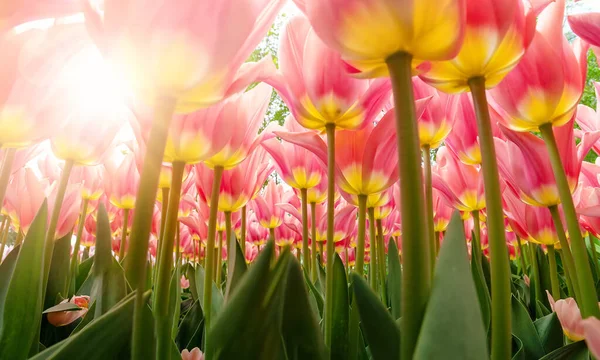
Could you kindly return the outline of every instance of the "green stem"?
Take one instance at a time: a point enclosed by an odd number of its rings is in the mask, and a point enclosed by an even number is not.
[[[7,237],[5,233],[5,230],[7,230],[9,226],[9,218],[8,216],[4,216],[1,227],[0,228],[0,264],[2,263],[4,251],[6,245]]]
[[[370,285],[374,292],[377,292],[377,280],[378,278],[377,273],[378,265],[377,267],[378,259],[378,248],[376,230],[376,226],[374,216],[374,208],[368,208],[367,212],[368,216],[369,224],[370,255],[370,264],[369,275]]]
[[[246,206],[243,206],[241,210],[241,230],[240,241],[240,245],[242,252],[245,257],[246,239],[246,217],[247,215]]]
[[[311,209],[311,275],[312,275],[311,279],[314,284],[317,281],[318,277],[317,251],[317,241],[316,218],[316,203],[310,203]]]
[[[402,308],[403,319],[401,328],[402,358],[411,360],[415,349],[426,308],[431,288],[430,257],[428,247],[425,217],[425,206],[421,165],[420,148],[412,82],[412,55],[401,52],[388,57],[387,61],[393,88],[396,117],[396,127],[398,158],[399,163],[398,170],[400,175],[401,219],[403,231],[403,240],[402,249],[403,253]]]
[[[161,168],[169,127],[176,103],[175,99],[169,98],[161,98],[157,100],[149,139],[142,169],[140,176],[141,181],[136,198],[135,211],[131,233],[129,255],[125,262],[125,272],[132,290],[136,291],[134,309],[134,322],[133,326],[131,356],[133,360],[145,359],[147,355],[147,341],[145,337],[146,329],[144,315],[144,299],[143,295],[146,285],[146,275],[148,251],[148,245],[156,196]]]
[[[157,282],[155,307],[154,311],[157,337],[157,358],[162,359],[170,359],[172,319],[169,318],[169,311],[170,307],[176,304],[170,304],[170,284],[173,265],[173,250],[176,233],[176,229],[178,222],[178,215],[184,169],[186,164],[182,162],[173,162],[172,183],[167,210],[166,221],[162,240],[160,244],[162,254],[158,266]]]
[[[522,245],[521,240],[518,236],[517,238],[517,242],[519,251],[519,257],[521,269],[524,275],[526,272],[527,265],[526,258],[524,255],[524,250]]]
[[[600,310],[594,284],[590,265],[587,256],[585,245],[581,233],[578,219],[563,165],[561,161],[559,152],[552,128],[552,124],[548,123],[540,126],[540,131],[547,147],[565,217],[571,244],[572,253],[575,263],[575,268],[577,275],[581,297],[579,304],[583,318],[591,316],[598,318],[600,317]]]
[[[561,250],[563,254],[565,268],[569,275],[571,280],[576,301],[580,301],[582,295],[580,290],[580,286],[579,279],[574,260],[566,236],[560,215],[559,213],[558,206],[555,205],[548,208],[551,214],[558,238],[561,246]]]
[[[227,260],[228,266],[232,266],[231,270],[233,267],[234,262],[232,258],[234,253],[236,250],[229,245],[231,245],[230,241],[232,234],[232,223],[231,212],[227,211],[225,213],[224,211],[225,219],[225,239],[226,243],[225,245],[227,249]],[[231,271],[228,272],[231,273]]]
[[[377,230],[377,241],[379,273],[381,297],[383,303],[387,305],[386,279],[386,269],[385,248],[383,232],[382,220],[377,218],[376,222]]]
[[[536,245],[530,242],[530,251],[529,253],[531,258],[532,270],[532,275],[534,282],[535,288],[534,290],[536,305],[537,301],[541,301],[542,293],[540,278],[539,265],[537,260],[537,256]],[[535,305],[536,313],[540,318],[541,314],[537,314],[538,307]]]
[[[594,241],[592,238],[592,236],[588,234],[587,238],[590,252],[592,256],[592,259],[595,265],[597,273],[598,278],[600,278],[600,262],[598,258],[598,255],[595,248]]]
[[[13,165],[16,151],[15,147],[6,149],[6,154],[2,165],[2,169],[0,175],[0,209],[3,205],[6,192],[8,186]]]
[[[482,271],[481,264],[482,245],[481,244],[481,233],[480,218],[479,209],[471,212],[474,224],[474,239],[472,239],[472,260],[476,263],[478,268]]]
[[[157,239],[156,260],[156,264],[160,264],[161,254],[162,240],[164,236],[164,230],[166,226],[167,210],[169,199],[170,187],[160,188],[162,194],[161,215],[159,233]],[[157,279],[158,271],[153,271],[152,277],[153,279],[153,288],[156,289],[157,285]],[[155,305],[156,297],[153,297],[153,309]]]
[[[440,232],[436,231],[435,234],[435,245],[436,257],[438,253],[439,255],[440,245],[440,241],[441,237],[440,236]]]
[[[327,250],[326,271],[326,289],[324,323],[324,327],[325,343],[328,348],[331,348],[332,342],[333,314],[333,257],[335,249],[334,240],[334,222],[335,200],[335,180],[336,176],[335,171],[335,124],[331,123],[326,125],[327,143],[327,154],[328,158],[327,167],[328,184],[327,203],[327,220],[326,243]]]
[[[358,221],[357,242],[355,252],[355,262],[354,271],[363,277],[364,271],[365,243],[367,202],[367,195],[358,195]],[[351,340],[350,344],[359,344],[359,323],[360,317],[354,293],[353,294],[352,307],[350,316],[349,335]],[[354,360],[358,358],[358,346],[349,348],[349,359]]]
[[[491,358],[494,360],[511,359],[511,308],[510,269],[507,243],[506,245],[504,219],[495,147],[485,89],[485,80],[482,76],[469,79],[468,83],[472,94],[477,120],[479,140],[482,157],[482,167],[484,182],[487,217],[487,225],[491,262],[492,325]]]
[[[22,242],[24,238],[24,233],[21,228],[17,228],[16,234],[17,233],[15,242],[15,246],[21,245]]]
[[[560,299],[560,287],[559,283],[557,267],[555,250],[553,245],[547,245],[548,254],[550,270],[551,287],[552,293],[553,298],[556,300]]]
[[[69,296],[73,295],[71,289],[75,290],[71,283],[76,277],[78,273],[78,266],[79,250],[84,227],[88,209],[89,202],[89,198],[83,198],[81,214],[80,215],[78,222],[75,245],[74,244],[73,256],[71,260],[70,269],[68,274],[67,289],[66,294],[68,293]],[[2,254],[1,250],[0,254]]]
[[[217,252],[216,265],[216,285],[219,290],[221,290],[222,280],[222,256],[223,248],[224,236],[222,231],[220,231],[218,235],[219,235],[218,248]]]
[[[574,285],[569,272],[566,266],[566,262],[564,254],[562,250],[562,249],[556,252],[558,252],[559,253],[563,267],[564,274],[567,285],[568,291],[568,295],[571,297],[575,297]]]
[[[302,252],[303,266],[306,270],[310,269],[309,243],[308,241],[309,237],[308,230],[308,214],[307,193],[307,189],[300,189],[301,193],[301,200],[302,222]]]
[[[433,276],[436,260],[436,242],[434,226],[433,203],[432,173],[430,146],[425,144],[422,148],[423,165],[424,169],[425,187],[426,222],[427,228],[427,237],[430,242],[429,247],[430,257],[431,275]]]
[[[210,203],[210,210],[208,230],[208,234],[205,253],[205,275],[203,299],[203,305],[205,324],[205,330],[204,334],[205,338],[205,349],[210,340],[208,336],[211,323],[212,303],[212,283],[211,279],[213,278],[214,254],[218,208],[221,180],[223,172],[223,167],[218,166],[214,168],[214,173],[211,196]]]
[[[119,261],[123,261],[125,254],[126,241],[128,228],[129,216],[130,209],[123,209],[123,223],[119,252]]]

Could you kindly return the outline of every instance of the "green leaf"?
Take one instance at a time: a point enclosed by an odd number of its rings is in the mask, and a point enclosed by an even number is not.
[[[198,292],[196,282],[196,270],[192,264],[188,263],[185,272],[186,277],[189,281],[190,285],[189,289],[193,300],[198,300]]]
[[[292,258],[289,262],[284,299],[282,326],[282,336],[284,341],[287,357],[291,359],[326,359],[326,352],[322,334],[319,327],[318,322],[309,304],[308,295],[303,279],[303,272],[298,261]],[[347,342],[347,316],[348,310],[347,297],[348,299],[344,266],[336,253],[334,268],[337,277],[340,265],[344,282],[341,284],[345,294],[334,294],[334,306],[343,306],[342,310],[346,313],[345,319],[341,319],[339,312],[334,315],[334,324],[332,344]],[[337,301],[341,298],[345,298],[345,304]],[[346,329],[339,329],[344,325]],[[336,277],[335,281],[340,279]]]
[[[388,262],[389,270],[387,284],[388,282],[388,293],[392,316],[396,320],[401,317],[401,301],[402,279],[402,273],[398,251],[395,241],[390,241],[388,252]]]
[[[235,288],[238,284],[240,280],[247,270],[247,266],[245,258],[240,246],[234,235],[232,235],[230,241],[229,249],[234,249],[230,263],[228,263],[227,280],[226,290],[225,301],[228,301],[231,293]]]
[[[415,359],[483,359],[488,358],[487,341],[475,285],[471,275],[463,225],[459,213],[455,212],[447,230],[435,270],[432,289],[415,351]]]
[[[0,309],[3,309],[3,305],[6,298],[6,294],[9,288],[10,281],[17,261],[21,246],[18,245],[10,252],[0,264]]]
[[[70,267],[71,233],[67,234],[69,235],[55,241],[46,290],[44,308],[48,308],[56,304],[56,299],[60,293],[62,299],[66,298],[68,295],[65,290],[67,290],[66,283],[68,274]]]
[[[177,329],[179,325],[180,310],[181,302],[180,275],[179,267],[177,264],[171,276],[170,284],[169,305],[168,309],[169,313],[169,318],[172,325],[171,334],[172,338],[175,339]]]
[[[229,300],[215,320],[210,330],[210,340],[206,352],[206,358],[213,359],[272,358],[280,358],[282,354],[282,342],[279,330],[281,325],[281,317],[282,309],[281,305],[284,276],[287,270],[287,262],[290,258],[289,251],[282,252],[273,270],[269,269],[274,250],[274,242],[270,241],[233,291]]]
[[[197,265],[196,269],[195,270],[195,280],[197,292],[197,298],[199,299],[203,299],[204,285],[205,272],[203,267],[201,265]]]
[[[534,324],[542,345],[545,351],[545,353],[549,353],[563,346],[563,331],[557,316],[555,312],[536,320]]]
[[[176,338],[176,342],[180,350],[187,349],[191,349],[195,347],[203,348],[202,347],[203,318],[204,318],[200,303],[200,300],[196,300],[183,318],[179,327]]]
[[[346,275],[346,270],[342,261],[338,254],[334,253],[333,278],[334,287],[333,292],[333,317],[331,349],[331,359],[347,359],[349,348],[349,309],[350,311],[348,288],[348,281]]]
[[[535,327],[529,316],[528,312],[522,304],[512,295],[511,299],[512,317],[511,315],[512,333],[522,341],[527,359],[538,359],[544,356],[545,352]]]
[[[0,359],[9,359],[13,360],[25,359],[33,345],[38,343],[38,339],[34,337],[39,334],[38,329],[41,320],[43,291],[44,287],[43,281],[44,275],[44,256],[47,214],[48,210],[46,201],[44,201],[33,222],[24,240],[18,255],[5,297],[0,309]]]
[[[135,295],[131,294],[103,315],[97,318],[80,331],[63,341],[45,350],[32,358],[32,360],[53,359],[75,359],[100,360],[118,358],[120,353],[128,348],[131,337],[133,318]],[[144,295],[145,299],[149,297],[149,292]]]
[[[77,273],[76,282],[76,293],[80,289],[83,284],[88,277],[94,261],[94,257],[93,256],[85,260],[80,264],[79,264]],[[89,291],[87,294],[89,295]]]
[[[96,302],[95,317],[97,318],[108,311],[114,305],[124,298],[127,293],[127,287],[124,272],[121,266],[114,258],[111,251],[111,230],[109,220],[104,205],[100,204],[98,212],[97,227],[96,246],[92,271],[93,284],[91,291],[91,301]]]
[[[491,319],[491,299],[489,290],[485,281],[482,268],[478,266],[474,258],[471,262],[471,272],[474,282],[481,311],[483,323],[486,333],[489,331]]]
[[[95,303],[91,303],[87,312],[79,323],[74,330],[72,334],[74,334],[80,331],[86,326],[94,319],[95,307]]]
[[[309,277],[306,273],[306,271],[304,275],[305,277],[305,282],[308,286],[311,294],[315,300],[315,301],[317,308],[319,317],[322,318],[324,305],[324,301],[323,296],[312,282]]]
[[[560,348],[541,358],[540,360],[589,360],[589,352],[587,347],[585,341],[580,341],[565,346]]]
[[[514,353],[511,359],[514,360],[528,360],[525,356],[525,354],[522,341],[517,337],[513,335],[512,336],[512,348]]]
[[[400,356],[400,330],[391,316],[380,300],[378,295],[374,293],[364,279],[354,271],[351,275],[353,289],[357,306],[359,311],[364,335],[374,359],[398,359]]]
[[[43,310],[43,314],[66,311],[78,311],[83,309],[81,308],[75,304],[70,302],[64,302],[66,303],[61,303],[52,307],[49,308],[44,311]]]

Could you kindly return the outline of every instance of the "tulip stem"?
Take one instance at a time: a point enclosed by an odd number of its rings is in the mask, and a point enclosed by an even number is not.
[[[396,118],[396,130],[400,180],[401,216],[403,236],[402,249],[403,253],[402,302],[402,311],[403,317],[401,328],[402,358],[411,359],[415,350],[431,288],[431,270],[425,218],[424,192],[422,177],[420,148],[412,82],[412,55],[400,52],[391,56],[386,60],[392,81]]]
[[[221,180],[224,168],[220,166],[216,166],[214,169],[214,174],[210,202],[210,211],[208,229],[208,234],[205,253],[205,274],[203,300],[203,307],[205,323],[205,330],[204,334],[205,344],[205,350],[208,343],[209,345],[209,340],[212,308],[212,286],[214,259],[214,254],[216,231],[218,208]]]
[[[9,226],[9,219],[10,219],[8,215],[5,215],[3,219],[2,224],[0,228],[0,264],[2,263],[3,259],[4,250],[6,245],[7,238],[6,234]]]
[[[75,286],[71,286],[72,281],[75,280],[78,273],[78,268],[79,250],[87,213],[89,202],[89,198],[83,198],[82,208],[78,222],[76,237],[76,240],[73,249],[73,256],[71,260],[70,269],[69,274],[68,272],[67,290],[64,294],[68,294],[69,297],[73,295],[76,290]],[[0,250],[0,257],[2,253]]]
[[[218,234],[219,238],[216,255],[217,256],[216,261],[216,274],[215,279],[216,285],[219,290],[221,290],[222,282],[222,254],[223,248],[224,236],[222,230],[221,232],[220,230]]]
[[[472,95],[477,120],[478,132],[482,158],[482,167],[484,182],[487,218],[488,239],[491,259],[492,329],[492,345],[491,358],[495,360],[511,358],[511,302],[510,279],[510,269],[508,251],[505,236],[504,214],[502,204],[500,185],[494,140],[485,88],[485,77],[473,77],[468,82]]]
[[[247,214],[246,205],[244,205],[241,209],[241,232],[239,242],[240,240],[240,245],[242,252],[243,253],[245,257],[246,251],[245,252],[246,247],[246,221]]]
[[[573,257],[569,245],[557,205],[549,206],[548,208],[551,214],[558,238],[561,246],[561,250],[563,254],[563,266],[571,281],[572,287],[572,295],[574,295],[576,300],[579,302],[581,298],[580,284]]]
[[[574,289],[573,281],[571,277],[568,269],[566,264],[565,256],[561,248],[561,250],[556,251],[558,252],[561,259],[561,261],[563,265],[563,269],[565,277],[568,290],[569,296],[574,297],[576,296]]]
[[[535,288],[534,290],[536,305],[537,301],[541,301],[542,291],[540,279],[539,262],[538,264],[536,244],[530,243],[530,254],[532,266],[532,275],[534,282]],[[537,308],[539,307],[535,306],[537,316],[542,316],[538,312]]]
[[[378,258],[379,276],[381,291],[381,296],[383,304],[387,304],[386,278],[386,269],[385,248],[383,230],[382,222],[381,218],[376,220],[377,234],[377,242]]]
[[[59,219],[60,213],[64,199],[70,175],[72,171],[74,164],[73,160],[67,160],[65,162],[59,183],[55,200],[45,240],[45,253],[44,266],[45,270],[44,275],[43,290],[43,294],[45,294],[51,263],[54,247],[55,234]],[[20,236],[20,230],[17,235]]]
[[[354,271],[362,277],[364,273],[365,243],[366,227],[367,199],[367,195],[358,195],[358,220],[357,241],[355,251],[355,262]],[[349,344],[359,344],[359,323],[360,317],[356,303],[354,292],[353,293],[352,307],[350,315],[349,334],[351,340]],[[354,360],[358,358],[358,347],[353,347],[349,349],[349,359]]]
[[[123,261],[125,254],[126,241],[128,228],[129,217],[130,209],[123,209],[123,222],[121,238],[120,242],[119,255],[119,261]]]
[[[224,212],[225,220],[225,238],[226,244],[225,244],[227,251],[227,262],[229,267],[230,263],[232,267],[233,265],[233,255],[236,250],[236,249],[231,247],[230,244],[231,245],[230,241],[232,236],[232,216],[230,211],[226,211]]]
[[[471,212],[473,220],[474,226],[474,237],[472,240],[472,247],[471,251],[472,255],[472,259],[477,265],[478,269],[482,271],[481,264],[481,256],[482,250],[481,237],[481,233],[480,218],[479,209]]]
[[[330,123],[326,125],[327,143],[327,166],[328,176],[327,209],[326,254],[327,258],[326,263],[326,288],[324,326],[325,343],[328,348],[331,348],[332,342],[333,312],[333,263],[335,247],[334,240],[334,230],[335,192],[335,123]]]
[[[311,208],[311,271],[312,277],[311,279],[314,285],[318,278],[317,250],[317,241],[316,218],[316,203],[313,202],[310,204]]]
[[[427,237],[430,242],[429,248],[430,254],[430,264],[432,277],[435,268],[436,258],[436,245],[434,225],[433,202],[432,174],[431,161],[431,154],[429,145],[422,146],[423,168],[424,166],[425,193],[427,232]]]
[[[179,206],[185,162],[173,162],[172,183],[167,209],[167,213],[163,236],[160,244],[162,255],[159,262],[158,267],[155,308],[155,326],[157,337],[157,358],[162,359],[169,359],[171,348],[171,339],[172,319],[169,318],[169,308],[176,304],[170,304],[170,284],[173,265],[173,249],[178,221]]]
[[[441,234],[439,231],[436,231],[435,234],[435,245],[436,257],[438,253],[439,254]]]
[[[125,272],[130,285],[136,293],[134,308],[134,318],[131,355],[132,359],[137,360],[147,358],[147,339],[143,337],[146,331],[143,310],[145,303],[143,295],[146,285],[146,275],[149,239],[161,168],[169,127],[176,103],[175,99],[169,98],[159,98],[157,100],[145,157],[143,167],[140,175],[141,181],[136,198],[135,211],[131,233],[129,255],[125,262]]]
[[[520,264],[523,274],[526,274],[527,263],[526,262],[526,258],[524,255],[524,251],[521,240],[518,236],[517,238],[517,242],[519,251],[519,256]]]
[[[572,253],[575,264],[575,269],[579,283],[579,288],[581,295],[581,299],[578,299],[583,319],[589,316],[600,317],[600,309],[590,266],[587,255],[585,244],[581,234],[579,222],[576,212],[569,185],[561,159],[551,123],[547,123],[539,127],[543,139],[546,145],[553,170],[563,210],[570,239]]]
[[[377,274],[378,250],[375,219],[374,218],[374,208],[368,208],[367,212],[368,216],[369,224],[370,255],[370,264],[369,275],[370,285],[374,292],[377,292]]]
[[[15,156],[16,150],[15,148],[7,148],[6,151],[5,157],[2,165],[2,169],[0,175],[0,210],[3,205],[6,192],[8,186],[13,165]]]
[[[555,251],[553,245],[547,245],[548,254],[550,270],[551,287],[552,293],[553,298],[556,300],[560,299],[560,288],[557,269],[556,256]]]
[[[597,275],[600,279],[600,264],[595,248],[594,241],[591,235],[588,234],[587,239],[589,243],[589,248],[592,259],[596,268],[597,274]]]
[[[307,193],[307,189],[300,189],[301,195],[301,200],[302,222],[302,254],[303,266],[306,271],[311,268],[310,266],[309,245],[308,240],[309,236],[308,231],[308,214]]]

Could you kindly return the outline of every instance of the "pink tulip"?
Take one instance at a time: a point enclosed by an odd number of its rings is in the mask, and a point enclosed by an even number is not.
[[[596,47],[600,47],[600,13],[595,12],[569,15],[567,18],[572,31],[578,36],[591,45]]]
[[[71,182],[81,184],[81,195],[83,199],[96,200],[101,196],[104,191],[103,187],[104,181],[105,170],[104,166],[101,165],[97,166],[82,166],[74,167],[71,174],[70,179]]]
[[[273,181],[270,181],[266,187],[263,196],[258,196],[250,203],[250,207],[254,212],[260,224],[267,229],[274,229],[281,225],[284,219],[284,212],[277,204],[288,202],[292,197],[296,198],[292,192],[286,192],[281,184],[277,184]]]
[[[81,184],[69,184],[67,187],[63,203],[60,209],[57,226],[56,227],[55,239],[59,239],[71,233],[81,213],[81,205],[82,201],[81,194]],[[54,208],[58,190],[58,184],[56,183],[51,187],[48,202],[49,210]]]
[[[61,304],[69,302],[72,303],[81,308],[81,310],[52,312],[47,313],[47,319],[49,323],[56,327],[66,326],[72,323],[78,319],[83,317],[87,312],[89,307],[90,297],[85,295],[83,296],[74,296],[70,299],[64,299]]]
[[[437,163],[433,170],[433,178],[432,184],[446,200],[450,204],[455,208],[461,211],[466,211],[470,212],[485,209],[485,202],[483,184],[483,175],[479,166],[471,165],[467,165],[463,163],[444,147],[441,147],[437,154]]]
[[[246,240],[258,246],[262,246],[266,243],[269,237],[269,231],[258,222],[256,215],[252,212],[248,217],[247,225],[247,229]]]
[[[406,52],[421,60],[448,60],[454,57],[459,50],[464,36],[464,27],[466,12],[465,0],[408,0],[401,3],[388,0],[295,0],[296,4],[306,13],[317,34],[327,45],[341,53],[344,60],[360,71],[362,76],[374,77],[387,75],[385,60],[390,56],[400,52]]]
[[[560,200],[547,150],[543,140],[530,133],[521,133],[501,128],[508,140],[504,145],[502,141],[496,140],[498,152],[499,169],[509,185],[518,190],[523,201],[532,205],[546,207],[559,204]],[[576,188],[582,162],[592,146],[600,137],[600,131],[586,134],[580,144],[576,146],[574,136],[573,123],[572,121],[563,126],[553,128],[556,139],[571,191],[573,192]]]
[[[19,228],[26,234],[46,196],[50,186],[47,179],[39,179],[31,168],[22,168],[14,174],[13,178],[7,189],[4,207],[11,219],[11,223],[17,228]]]
[[[600,358],[600,320],[593,317],[591,317],[582,321],[584,331],[584,335],[586,343],[587,343],[588,349],[595,358]]]
[[[181,289],[185,289],[189,288],[191,282],[182,275],[181,279],[180,280],[180,285]]]
[[[244,206],[257,194],[268,177],[273,171],[273,167],[266,160],[266,153],[264,149],[260,148],[256,148],[249,156],[248,158],[235,167],[231,169],[223,171],[220,187],[219,198],[219,211],[237,212]],[[210,203],[212,191],[214,172],[211,168],[203,164],[197,164],[195,167],[196,173],[195,182],[198,193],[201,200],[206,203]]]
[[[546,291],[547,295],[552,309],[556,314],[563,329],[564,334],[572,341],[579,341],[585,339],[583,320],[578,306],[574,298],[560,299],[556,302],[547,290]]]
[[[325,175],[317,185],[307,190],[307,203],[311,203],[320,204],[324,202],[327,198],[327,185],[328,183]],[[336,199],[339,198],[339,192],[336,191],[335,195]],[[300,196],[299,191],[295,189],[294,191]]]
[[[251,263],[255,260],[258,255],[258,247],[252,243],[246,241],[245,252],[246,263]]]
[[[576,121],[577,125],[581,128],[581,131],[575,129],[575,137],[582,138],[583,134],[593,132],[600,131],[600,114],[589,107],[582,104],[577,106]],[[596,94],[596,100],[600,99],[600,83],[594,82],[594,86]],[[596,141],[593,146],[593,148],[596,153],[600,153],[600,146]]]
[[[204,354],[203,353],[200,349],[196,347],[197,348],[193,348],[191,352],[186,349],[182,350],[181,356],[182,360],[204,360],[205,358]]]
[[[60,180],[63,165],[61,163],[51,152],[48,152],[37,158],[36,164],[42,175],[45,178],[52,184]],[[70,182],[76,182],[75,180]]]
[[[454,210],[449,206],[444,198],[437,189],[433,189],[433,205],[434,227],[434,232],[442,232],[446,231],[452,216]]]
[[[397,164],[397,157],[394,115],[394,111],[390,111],[375,125],[369,123],[363,129],[355,131],[343,130],[336,132],[335,152],[336,182],[341,190],[351,195],[369,195],[378,193],[388,188],[398,180]],[[314,132],[294,133],[274,132],[284,140],[302,146],[311,151],[325,164],[327,163],[327,146],[321,137]]]
[[[115,206],[121,209],[133,209],[135,206],[135,199],[140,181],[140,174],[135,162],[134,153],[128,153],[119,159],[114,156],[111,160],[105,163],[107,174],[107,192],[110,198],[110,202]]]
[[[200,218],[200,215],[196,212],[192,212],[189,217],[184,217],[179,219],[181,223],[185,225],[188,229],[193,238],[197,239],[203,242],[206,241],[207,236],[208,232],[207,224],[205,219]]]
[[[488,88],[494,87],[516,66],[530,44],[535,33],[536,17],[546,4],[554,0],[541,0],[534,9],[529,0],[466,0],[465,38],[459,53],[456,57],[449,61],[441,62],[432,62],[429,69],[421,76],[424,80],[439,89],[449,93],[465,92],[469,90],[468,80],[477,77],[484,77]]]
[[[75,0],[24,0],[22,1],[11,1],[4,3],[0,9],[0,30],[5,31],[10,28],[26,22],[42,19],[67,16],[81,11],[81,4]]]
[[[387,79],[370,81],[353,78],[346,72],[346,66],[340,55],[321,41],[304,16],[300,15],[292,18],[286,25],[280,37],[279,56],[280,72],[272,81],[273,85],[283,97],[296,120],[305,128],[324,131],[326,124],[335,124],[336,128],[353,129],[359,128],[373,120],[389,100],[391,93],[391,82]]]
[[[505,210],[505,214],[511,229],[520,239],[546,245],[559,245],[559,240],[551,214],[548,208],[529,205],[520,200],[518,196],[512,188],[507,186],[504,190],[503,195],[503,199]]]
[[[91,1],[86,1],[85,13],[89,31],[103,52],[120,74],[128,80],[138,97],[148,104],[152,104],[157,98],[163,96],[178,100],[177,108],[178,112],[190,112],[216,103],[226,97],[241,91],[253,82],[264,78],[274,66],[270,57],[263,62],[243,64],[268,30],[276,15],[285,2],[281,0],[245,0],[239,1],[227,0],[216,3],[187,0],[175,2],[158,2],[149,4],[136,1],[109,0],[105,3],[103,12],[94,8]]]
[[[440,92],[428,85],[418,78],[413,78],[413,90],[415,99],[429,99],[422,116],[418,118],[418,122],[419,135],[421,147],[427,146],[431,149],[438,148],[444,140],[449,134],[455,121],[455,116],[457,99]]]
[[[525,55],[518,65],[504,80],[501,84],[491,91],[492,97],[509,115],[504,125],[516,131],[536,131],[542,124],[550,123],[557,127],[569,122],[581,97],[585,85],[587,64],[587,47],[576,40],[572,48],[564,36],[561,27],[564,15],[565,0],[556,0],[543,11],[538,20],[537,29],[532,42]]]
[[[595,237],[600,236],[600,181],[599,177],[600,173],[600,166],[583,161],[578,186],[573,196],[577,212],[580,216],[581,225],[585,230],[591,232]]]
[[[37,158],[43,153],[45,149],[41,144],[37,144],[24,148],[18,149],[15,153],[12,169],[12,173],[16,172]],[[5,156],[7,149],[3,149],[5,150],[0,151],[1,156]]]

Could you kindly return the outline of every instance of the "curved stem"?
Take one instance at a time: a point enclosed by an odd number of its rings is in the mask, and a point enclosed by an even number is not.
[[[431,271],[432,277],[434,272],[436,260],[436,245],[434,225],[433,202],[432,174],[431,161],[431,154],[429,145],[424,145],[422,148],[423,165],[424,169],[425,185],[425,200],[426,214],[427,236],[430,242],[429,246]]]
[[[377,278],[378,280],[377,269],[378,269],[377,264],[379,259],[378,252],[378,248],[376,230],[376,226],[374,216],[374,208],[368,208],[367,212],[368,216],[369,224],[370,255],[370,265],[369,274],[370,284],[373,291],[377,292]]]
[[[559,283],[557,267],[555,250],[553,245],[547,245],[549,263],[550,271],[550,275],[552,295],[555,300],[560,299],[560,287]]]
[[[317,240],[316,219],[316,203],[310,203],[311,209],[311,275],[311,279],[314,284],[317,281],[318,277],[317,250],[317,243],[316,238]]]
[[[327,250],[326,271],[326,289],[324,323],[324,327],[325,343],[328,348],[331,348],[332,342],[333,313],[333,256],[335,251],[334,238],[334,221],[335,199],[335,124],[326,124],[327,144],[327,172],[328,170],[327,217],[326,246]]]
[[[381,297],[383,303],[387,305],[386,277],[386,267],[385,248],[382,222],[381,218],[376,220],[377,233],[377,237],[378,261]]]
[[[146,285],[146,275],[148,252],[148,246],[155,200],[158,187],[161,168],[169,127],[176,103],[175,99],[167,98],[162,98],[157,100],[143,167],[140,175],[141,181],[136,198],[135,211],[131,233],[129,255],[125,262],[125,272],[130,285],[136,293],[134,312],[134,319],[131,354],[132,359],[137,360],[146,358],[147,349],[147,341],[144,337],[145,329],[143,309],[145,304],[143,295]]]
[[[387,63],[393,88],[396,117],[396,128],[400,181],[401,212],[403,237],[402,252],[403,250],[402,309],[403,318],[401,334],[402,352],[402,358],[411,359],[415,349],[431,288],[430,259],[426,234],[424,195],[422,176],[420,149],[412,83],[412,55],[401,52],[387,58]]]
[[[241,230],[240,241],[240,245],[242,252],[245,257],[246,237],[246,224],[247,210],[246,206],[243,206],[241,210]]]
[[[208,234],[205,251],[205,275],[203,299],[203,307],[205,319],[205,348],[209,341],[211,320],[212,306],[212,285],[214,257],[214,253],[216,233],[216,227],[219,197],[222,174],[223,174],[223,167],[218,166],[214,168],[214,175],[210,203],[210,210],[208,230]]]
[[[475,77],[468,81],[472,95],[477,119],[478,131],[482,160],[487,216],[487,225],[491,262],[492,325],[491,358],[495,360],[511,358],[511,308],[510,269],[508,251],[505,236],[504,215],[503,211],[497,162],[490,117],[486,95],[485,81],[484,77]]]
[[[173,162],[172,183],[167,210],[166,223],[164,229],[163,238],[160,244],[162,254],[158,266],[157,282],[155,308],[154,310],[157,336],[157,358],[164,359],[169,359],[171,347],[171,339],[172,319],[169,318],[169,311],[170,307],[176,304],[170,304],[170,284],[173,265],[173,250],[178,222],[178,216],[183,176],[185,165],[183,162]]]
[[[575,298],[577,301],[581,301],[581,295],[579,279],[576,270],[575,264],[569,245],[558,209],[558,206],[555,205],[548,207],[551,214],[558,238],[561,246],[561,250],[563,254],[563,265],[570,278]]]
[[[76,277],[78,273],[78,267],[79,250],[84,227],[88,209],[89,202],[89,198],[83,198],[82,207],[81,213],[79,218],[76,236],[76,240],[73,249],[73,256],[71,260],[70,269],[68,274],[67,289],[66,293],[70,296],[74,294],[71,292],[72,288],[75,292],[75,290],[71,283]],[[0,251],[0,255],[3,253]]]
[[[311,268],[310,266],[309,245],[308,238],[309,240],[308,227],[308,214],[307,193],[307,189],[300,189],[301,193],[301,200],[302,222],[302,254],[303,266],[306,271]]]
[[[540,127],[540,131],[547,147],[557,186],[562,206],[571,243],[571,248],[575,264],[581,297],[579,304],[583,318],[590,316],[600,318],[600,309],[590,266],[585,245],[581,233],[577,214],[576,213],[569,185],[559,152],[552,128],[552,124],[548,123]]]
[[[0,208],[2,208],[4,203],[4,199],[9,182],[15,156],[16,150],[15,148],[7,148],[6,151],[5,157],[3,161],[2,168],[0,175]]]
[[[120,242],[119,255],[119,261],[123,261],[125,254],[126,241],[128,228],[129,216],[130,209],[123,209],[123,222],[121,238]]]

